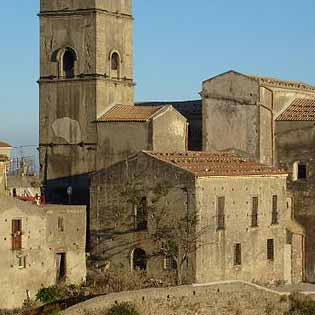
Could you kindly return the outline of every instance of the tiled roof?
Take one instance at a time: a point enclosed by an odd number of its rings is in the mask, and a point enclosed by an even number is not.
[[[163,109],[163,106],[136,106],[120,105],[116,105],[99,118],[98,117],[98,122],[119,122],[124,121],[143,122],[149,120],[151,117],[162,109]]]
[[[12,146],[10,144],[0,141],[0,148],[9,148]]]
[[[310,99],[296,98],[289,106],[286,110],[279,115],[276,120],[279,121],[315,121],[315,99]]]
[[[163,153],[143,151],[147,154],[162,161],[173,164],[181,168],[194,173],[197,177],[220,176],[261,176],[284,175],[287,173],[282,170],[257,163],[257,162],[228,153],[219,153],[197,152],[191,151],[183,153]]]
[[[263,84],[275,87],[292,88],[294,89],[309,90],[315,91],[315,87],[306,83],[301,81],[297,81],[285,80],[276,78],[259,76],[254,75],[244,74],[246,76],[258,81],[259,83],[263,85]]]

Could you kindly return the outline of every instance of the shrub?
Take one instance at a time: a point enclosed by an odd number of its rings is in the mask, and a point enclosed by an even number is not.
[[[50,303],[54,303],[58,301],[61,297],[56,287],[54,286],[53,286],[46,288],[42,288],[37,292],[36,297],[36,301],[39,301],[45,304]]]
[[[288,315],[314,315],[315,313],[315,301],[313,301],[310,299],[306,298],[302,298],[297,294],[293,294],[290,299],[291,301],[291,306]]]
[[[130,303],[124,302],[122,302],[111,307],[107,313],[107,315],[139,315],[139,314],[134,305]]]

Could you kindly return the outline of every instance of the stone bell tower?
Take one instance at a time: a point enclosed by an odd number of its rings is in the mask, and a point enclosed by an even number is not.
[[[57,202],[85,203],[88,199],[88,175],[95,170],[95,162],[98,139],[96,121],[106,110],[117,104],[128,105],[133,105],[134,86],[133,81],[133,57],[132,34],[133,21],[132,12],[132,0],[40,0],[40,77],[39,82],[40,104],[40,154],[41,176],[47,200]]]

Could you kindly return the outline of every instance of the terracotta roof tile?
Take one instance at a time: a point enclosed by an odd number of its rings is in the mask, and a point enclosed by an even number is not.
[[[161,153],[144,151],[149,155],[166,162],[174,164],[177,166],[193,173],[198,177],[217,176],[261,176],[284,175],[287,173],[282,170],[264,165],[251,160],[228,153],[217,153],[199,152],[191,151],[183,153]]]
[[[8,148],[12,147],[10,144],[0,141],[0,148]]]
[[[259,76],[253,75],[243,74],[248,77],[258,81],[261,84],[265,84],[269,86],[278,87],[289,88],[305,90],[310,90],[315,91],[315,87],[306,83],[301,81],[297,81],[285,80],[276,78]]]
[[[315,121],[315,99],[310,99],[296,98],[289,106],[285,111],[278,116],[276,120],[279,121]]]
[[[116,105],[99,118],[97,122],[117,122],[126,121],[143,122],[148,120],[156,113],[166,107],[160,106],[136,106],[120,105]]]

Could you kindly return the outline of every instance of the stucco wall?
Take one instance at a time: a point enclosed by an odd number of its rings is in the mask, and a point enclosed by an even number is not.
[[[205,226],[207,232],[203,234],[203,242],[197,256],[197,282],[205,282],[238,279],[263,283],[279,280],[291,282],[291,274],[285,279],[285,270],[287,265],[297,269],[297,273],[302,270],[302,264],[292,264],[291,258],[285,260],[286,229],[290,229],[288,222],[291,216],[291,209],[287,209],[286,198],[286,176],[276,177],[252,177],[216,178],[200,178],[197,182],[197,202],[200,213],[201,226]],[[225,229],[217,231],[217,199],[220,195],[225,197]],[[252,211],[252,197],[258,197],[258,227],[251,227]],[[272,225],[272,195],[278,195],[278,214],[279,224]],[[267,261],[267,239],[274,239],[274,261]],[[236,243],[241,243],[241,265],[234,265],[234,247]],[[302,276],[297,281],[302,282]]]
[[[111,294],[107,296],[102,296],[70,308],[63,313],[64,315],[103,314],[111,307],[117,303],[126,302],[134,303],[140,314],[154,315],[158,313],[165,315],[193,315],[197,314],[204,315],[233,315],[237,314],[248,315],[275,315],[284,314],[289,308],[288,298],[286,293],[280,293],[253,285],[240,282],[229,282],[225,283],[217,283],[201,286],[187,286],[164,289],[151,289],[132,292],[125,292],[118,294]]]
[[[0,246],[0,254],[1,256],[0,267],[2,274],[0,281],[0,307],[9,309],[21,306],[27,297],[27,291],[30,298],[34,299],[38,290],[42,287],[47,287],[56,283],[56,253],[66,253],[66,259],[67,281],[70,283],[78,284],[85,280],[86,271],[85,258],[85,211],[84,207],[49,206],[43,207],[36,207],[28,203],[24,203],[17,201],[8,201],[2,200],[0,207],[0,220],[1,224],[0,235],[2,242]],[[12,250],[12,219],[18,219],[22,220],[22,250]],[[64,218],[64,232],[58,231],[58,217]],[[25,266],[19,267],[18,256],[25,257]]]
[[[249,78],[233,72],[221,75],[209,80],[203,82],[203,88],[202,92],[203,102],[203,150],[208,151],[231,149],[231,148],[245,152],[253,158],[258,158],[259,151],[257,133],[256,131],[259,125],[257,107],[257,102],[259,95],[259,90],[257,82]]]
[[[183,152],[187,150],[188,138],[187,140],[188,133],[187,126],[187,122],[185,118],[174,109],[170,107],[167,112],[157,116],[153,118],[153,150],[157,152]]]
[[[98,137],[97,160],[96,162],[98,171],[126,158],[130,155],[143,150],[153,150],[151,126],[149,122],[108,122],[104,123],[100,122],[98,125]]]

